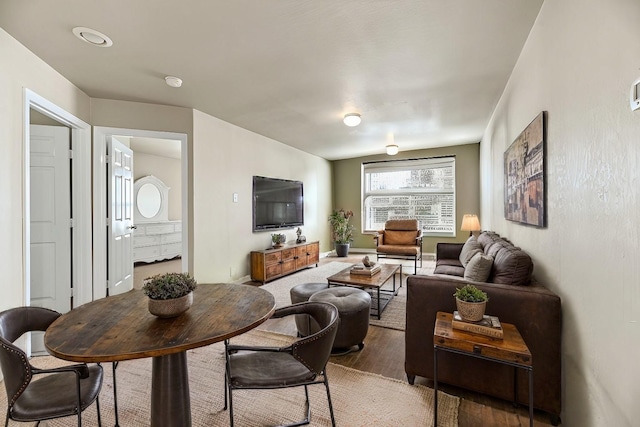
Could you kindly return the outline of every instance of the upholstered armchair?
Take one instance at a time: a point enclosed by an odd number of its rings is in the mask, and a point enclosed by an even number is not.
[[[417,274],[418,260],[422,268],[422,230],[419,229],[418,220],[414,219],[404,219],[402,220],[390,220],[386,221],[384,229],[377,232],[374,238],[376,241],[376,250],[377,258],[409,259],[414,260],[414,274]]]

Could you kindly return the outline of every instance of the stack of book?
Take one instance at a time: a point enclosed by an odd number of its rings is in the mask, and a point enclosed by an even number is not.
[[[360,264],[352,267],[350,271],[350,274],[369,276],[370,277],[380,272],[381,268],[380,265],[375,265],[372,267],[367,267],[362,264]]]
[[[463,320],[458,311],[454,311],[452,323],[452,328],[491,337],[499,339],[503,339],[503,330],[498,317],[494,316],[484,315],[482,320],[474,322]]]

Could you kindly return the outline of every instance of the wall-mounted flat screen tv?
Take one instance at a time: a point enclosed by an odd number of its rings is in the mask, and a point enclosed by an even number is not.
[[[270,230],[295,227],[304,225],[303,183],[299,181],[281,179],[258,176],[253,176],[253,231]]]

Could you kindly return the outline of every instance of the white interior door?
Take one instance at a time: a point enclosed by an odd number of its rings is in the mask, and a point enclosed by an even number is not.
[[[30,305],[49,308],[64,313],[70,310],[72,301],[71,213],[70,148],[70,131],[67,127],[30,125],[30,279]],[[44,352],[42,333],[32,333],[32,353]]]
[[[108,196],[109,216],[108,257],[108,295],[113,295],[129,291],[133,288],[133,159],[133,151],[114,137],[109,137],[107,141],[107,148],[109,153],[108,170],[109,181]]]

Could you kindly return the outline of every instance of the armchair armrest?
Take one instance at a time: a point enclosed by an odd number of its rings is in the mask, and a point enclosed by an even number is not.
[[[416,237],[416,244],[421,246],[423,237],[423,232],[422,230],[418,230],[418,233]]]
[[[44,369],[33,367],[31,367],[33,374],[57,373],[66,372],[71,372],[75,373],[79,375],[80,379],[85,379],[89,377],[89,367],[85,364],[75,364],[73,365],[64,366],[56,368]]]
[[[463,243],[437,243],[436,248],[436,260],[443,259],[459,259],[462,249],[464,245]]]
[[[376,232],[376,233],[373,237],[376,241],[376,246],[383,245],[384,243],[384,230],[380,230]]]

